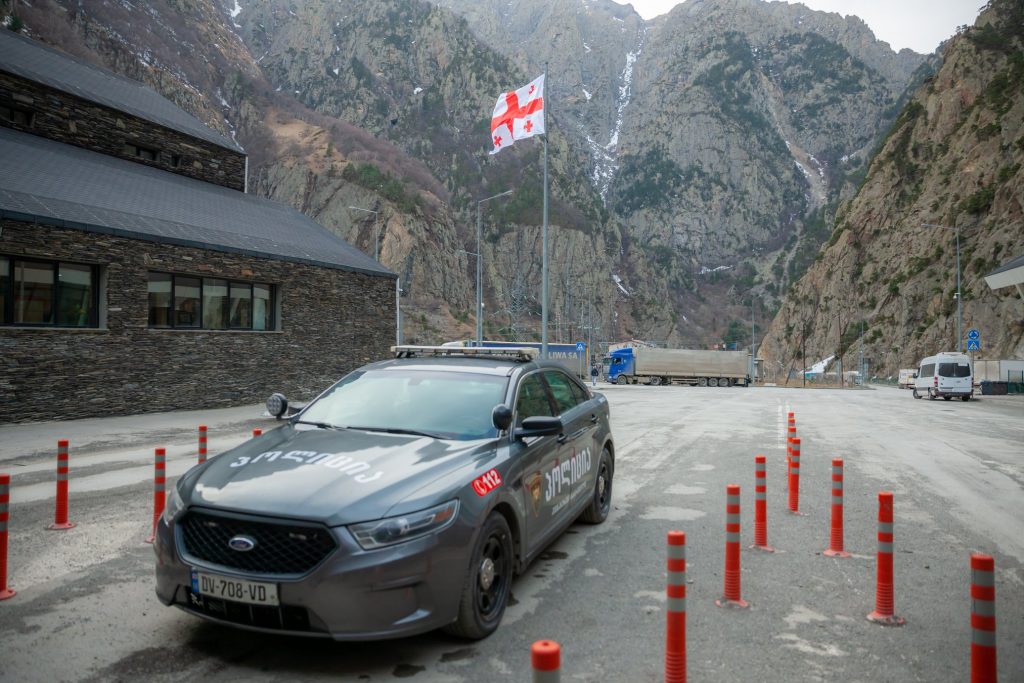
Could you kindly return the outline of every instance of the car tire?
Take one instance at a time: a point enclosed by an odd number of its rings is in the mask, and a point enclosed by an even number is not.
[[[579,517],[582,521],[589,524],[599,524],[604,522],[610,512],[611,504],[614,467],[609,449],[605,447],[602,452],[598,467],[597,476],[590,504]]]
[[[961,399],[963,402],[967,402],[969,401],[971,397],[969,396],[962,396]]]
[[[444,628],[447,633],[463,638],[477,640],[487,637],[497,629],[501,621],[509,599],[514,564],[512,536],[507,521],[500,513],[492,512],[484,523],[475,545],[460,600],[457,620]]]
[[[707,385],[710,387],[718,387],[720,381],[716,378],[709,378],[707,381]]]
[[[921,399],[922,397],[917,391],[915,387],[912,394],[914,399]]]
[[[708,384],[708,379],[703,377],[700,378],[699,377],[697,383],[699,387],[706,387]]]
[[[616,379],[616,384],[619,385],[624,385],[628,384],[628,378],[624,375],[619,375]]]
[[[659,376],[654,376],[650,378],[648,383],[652,386],[660,386],[662,383],[662,378]]]
[[[943,399],[946,401],[950,401],[952,398],[952,396],[943,396]]]

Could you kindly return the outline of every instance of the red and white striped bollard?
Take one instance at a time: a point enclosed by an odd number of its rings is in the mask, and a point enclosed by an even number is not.
[[[876,610],[866,615],[869,620],[888,626],[903,626],[905,619],[894,615],[893,564],[894,537],[893,530],[893,493],[883,491],[878,494],[879,503],[877,564],[876,581]]]
[[[8,587],[7,580],[8,536],[10,474],[0,474],[0,600],[5,600],[14,596],[16,592]]]
[[[149,543],[154,543],[159,520],[164,510],[166,498],[166,448],[155,448],[154,471],[154,492],[153,501],[154,507],[152,533],[144,542]]]
[[[46,528],[53,530],[63,530],[72,528],[76,525],[68,521],[68,488],[69,466],[69,440],[58,440],[58,458],[57,467],[55,521]]]
[[[667,542],[667,613],[665,667],[665,683],[686,683],[686,560],[685,533],[681,531],[669,531]]]
[[[997,677],[996,623],[995,606],[994,559],[988,555],[973,552],[971,556],[971,629],[972,633],[971,650],[971,683],[996,683]]]

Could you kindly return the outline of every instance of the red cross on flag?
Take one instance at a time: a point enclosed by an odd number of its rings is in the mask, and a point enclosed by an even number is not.
[[[513,92],[500,95],[493,111],[491,125],[491,134],[493,149],[490,153],[492,155],[507,147],[512,145],[514,141],[545,133],[543,92],[545,75],[542,75],[529,84]]]

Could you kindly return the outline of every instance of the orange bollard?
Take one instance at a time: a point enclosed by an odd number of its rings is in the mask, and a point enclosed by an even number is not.
[[[774,552],[773,548],[767,544],[767,508],[766,493],[767,489],[766,480],[766,455],[755,455],[755,522],[754,545],[749,547],[766,552]]]
[[[740,507],[740,485],[730,484],[727,487],[726,519],[726,543],[724,585],[723,595],[715,604],[721,607],[747,608],[749,604],[741,598],[740,553],[740,530],[741,526]]]
[[[533,643],[531,649],[531,661],[533,672],[533,683],[560,683],[560,646],[557,642],[549,640],[541,640]]]
[[[906,623],[904,619],[894,615],[893,574],[893,493],[881,491],[878,495],[879,503],[876,599],[875,611],[866,616],[869,620],[888,626],[900,626]]]
[[[799,515],[799,487],[800,463],[801,439],[798,437],[793,437],[790,457],[788,481],[788,504],[789,512]]]
[[[56,486],[56,500],[55,521],[46,528],[52,530],[63,530],[73,528],[76,524],[68,522],[68,487],[69,465],[68,440],[58,440],[58,447],[57,477]]]
[[[262,429],[258,428],[254,428],[256,429],[253,429],[253,439],[262,435]]]
[[[786,467],[787,477],[785,478],[786,490],[789,491],[789,479],[788,474],[791,468],[792,444],[797,435],[795,421],[791,417],[789,424],[787,427],[787,435],[786,442],[787,446],[786,451]]]
[[[995,610],[994,561],[992,556],[973,552],[971,556],[971,627],[972,631],[971,654],[971,683],[997,683],[996,621]]]
[[[144,541],[147,543],[154,543],[156,531],[160,517],[164,510],[166,495],[166,452],[165,448],[155,448],[154,492],[153,533]]]
[[[16,592],[7,586],[7,558],[8,536],[9,506],[9,497],[10,475],[6,474],[0,474],[0,600],[5,600],[14,596]]]
[[[829,549],[824,551],[824,556],[845,558],[851,556],[844,549],[843,508],[843,460],[837,458],[832,460],[832,487],[830,541]]]
[[[685,533],[681,531],[669,531],[667,542],[667,617],[665,667],[665,683],[685,683],[686,679],[686,581],[685,577],[686,563]]]
[[[207,425],[200,425],[198,428],[198,464],[204,463],[207,459]]]

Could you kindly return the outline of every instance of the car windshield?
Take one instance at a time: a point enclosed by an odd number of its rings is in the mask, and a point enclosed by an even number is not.
[[[967,363],[940,363],[938,369],[939,376],[944,377],[966,378],[971,376],[970,367]]]
[[[494,406],[504,401],[508,377],[472,373],[390,369],[382,370],[357,371],[347,376],[306,408],[299,418],[302,422],[342,428],[353,428],[402,433],[422,434],[439,438],[462,440],[492,438],[498,435],[490,417]]]

